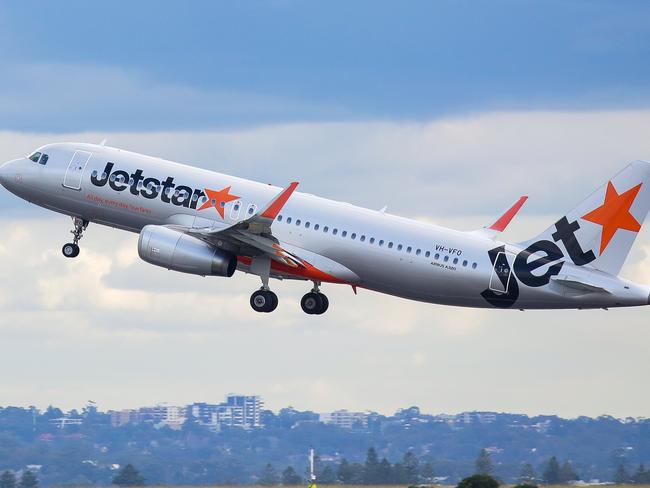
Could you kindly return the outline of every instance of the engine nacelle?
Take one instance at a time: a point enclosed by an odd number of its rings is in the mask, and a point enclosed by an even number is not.
[[[237,259],[235,255],[223,251],[197,238],[163,226],[153,225],[147,225],[141,231],[138,243],[138,251],[140,258],[151,264],[181,272],[205,276],[209,275],[230,277],[234,274],[237,264]]]

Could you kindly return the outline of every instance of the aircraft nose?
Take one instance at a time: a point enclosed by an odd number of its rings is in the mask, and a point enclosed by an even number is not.
[[[5,163],[0,166],[0,183],[4,186],[6,186],[6,184],[9,179],[9,166],[11,165],[11,161]]]
[[[0,165],[0,184],[9,190],[12,183],[16,178],[16,171],[17,165],[21,160],[12,160]]]

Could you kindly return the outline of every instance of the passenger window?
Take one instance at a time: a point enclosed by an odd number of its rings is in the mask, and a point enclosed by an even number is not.
[[[464,260],[462,264],[464,268],[465,267],[468,265],[468,261],[466,260]]]
[[[338,231],[338,229],[334,228],[332,232],[333,235],[337,235]]]
[[[283,215],[278,215],[277,220],[280,222],[282,222],[283,217],[281,216]]]
[[[310,222],[306,222],[305,224],[305,228],[308,228],[306,229],[310,228]]]
[[[356,239],[356,233],[352,233],[351,235],[351,239],[354,240]]]
[[[388,248],[391,249],[393,248],[393,242],[389,242],[388,244]]]
[[[444,262],[448,262],[449,261],[449,257],[450,256],[446,255],[443,260]]]
[[[247,211],[249,215],[253,215],[256,211],[257,210],[257,206],[254,204],[250,204]]]
[[[286,223],[289,224],[292,222],[292,218],[290,217],[289,216],[286,220]]]
[[[458,258],[454,258],[453,263],[453,264],[457,264],[459,261],[459,259]]]
[[[48,161],[49,157],[47,154],[43,154],[40,159],[40,161],[39,161],[41,165],[46,165]]]
[[[366,237],[367,236],[363,235],[360,237],[360,241],[363,242],[365,241]]]
[[[430,256],[430,251],[426,251],[425,256],[425,257],[429,258]]]
[[[342,237],[346,237],[347,235],[347,231],[342,231]]]
[[[323,232],[326,233],[327,233],[329,229],[328,226],[326,226],[323,228]]]
[[[439,260],[440,256],[439,253],[436,253],[434,257],[435,260]]]
[[[374,244],[375,240],[374,236],[373,238],[372,236],[369,241],[371,243],[369,244]]]
[[[407,253],[411,253],[412,249],[410,246],[408,247],[407,247],[406,251]]]
[[[397,250],[400,251],[401,251],[403,247],[402,244],[400,244],[397,246]]]
[[[28,158],[32,161],[36,163],[39,161],[41,154],[40,152],[35,152]]]
[[[314,230],[318,230],[319,228],[319,224],[315,224],[314,226]]]
[[[380,247],[383,247],[384,241],[385,240],[379,240],[379,243],[378,243]]]
[[[419,255],[421,254],[421,250],[419,249],[416,250],[416,255],[420,256]]]
[[[296,226],[300,226],[301,222],[300,218],[299,220],[298,218],[295,223]]]
[[[477,264],[475,261],[472,265],[472,269],[476,269],[477,268]]]

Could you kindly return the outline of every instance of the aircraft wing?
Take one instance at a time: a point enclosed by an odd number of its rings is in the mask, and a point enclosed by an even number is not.
[[[241,254],[248,258],[265,255],[278,264],[273,268],[279,272],[309,279],[316,279],[320,281],[331,281],[349,283],[353,283],[359,280],[358,276],[349,269],[330,259],[312,252],[280,242],[272,233],[271,226],[282,209],[297,187],[299,182],[293,182],[283,190],[262,210],[253,216],[228,227],[217,229],[210,227],[185,230],[190,234],[219,247],[223,247],[224,241],[241,250]]]

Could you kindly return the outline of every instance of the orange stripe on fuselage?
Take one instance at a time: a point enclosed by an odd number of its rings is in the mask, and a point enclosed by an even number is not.
[[[308,263],[302,260],[304,267],[292,267],[273,260],[271,262],[271,269],[286,275],[294,276],[306,279],[332,283],[345,284],[346,282],[327,273],[322,271]],[[251,266],[252,260],[249,256],[238,256],[238,261],[243,264]]]

